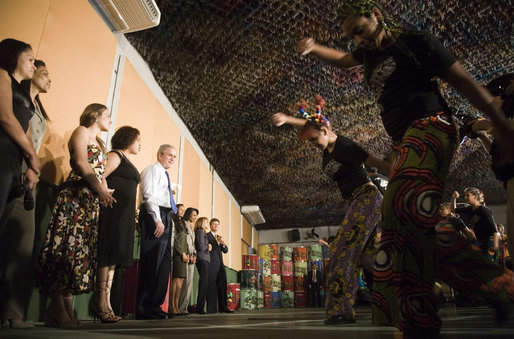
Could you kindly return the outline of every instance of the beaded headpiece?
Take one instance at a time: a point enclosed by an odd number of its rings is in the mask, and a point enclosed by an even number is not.
[[[319,95],[315,95],[315,101],[316,113],[311,115],[305,111],[307,109],[308,105],[304,100],[299,102],[296,104],[299,109],[300,115],[305,119],[309,121],[315,122],[317,124],[321,127],[322,126],[329,127],[330,123],[328,119],[323,115],[321,113],[321,109],[325,104],[325,100]]]
[[[391,31],[398,27],[397,25],[392,19],[385,15],[381,5],[375,0],[346,0],[337,10],[337,21],[340,22],[350,16],[371,16],[374,8],[378,8],[382,12],[383,18],[382,25],[386,31]]]

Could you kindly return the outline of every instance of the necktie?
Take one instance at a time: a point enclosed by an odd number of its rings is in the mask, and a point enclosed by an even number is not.
[[[316,270],[313,270],[313,282],[316,282]]]
[[[174,214],[177,214],[177,207],[174,201],[173,195],[172,193],[171,184],[168,172],[166,171],[165,170],[166,178],[167,176],[169,194],[170,196],[170,205],[172,210]]]

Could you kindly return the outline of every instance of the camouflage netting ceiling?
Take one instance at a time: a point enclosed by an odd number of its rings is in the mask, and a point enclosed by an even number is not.
[[[296,42],[303,37],[313,37],[322,44],[341,49],[348,48],[335,21],[335,9],[339,1],[285,0],[157,0],[162,13],[161,24],[155,28],[127,35],[128,39],[148,63],[158,83],[226,185],[241,205],[259,205],[267,221],[256,228],[261,229],[339,225],[347,207],[335,185],[321,173],[321,152],[308,144],[297,140],[295,130],[292,126],[273,127],[271,120],[272,113],[279,111],[297,115],[294,103],[303,98],[309,102],[312,111],[314,94],[321,94],[327,101],[324,111],[332,121],[335,130],[355,140],[371,153],[381,157],[390,157],[391,142],[382,128],[378,108],[362,83],[359,70],[347,71],[332,67],[311,56],[302,57],[295,54]],[[514,71],[512,23],[512,1],[508,0],[395,0],[382,3],[392,18],[402,25],[431,31],[452,51],[476,80],[483,84],[501,73]],[[489,168],[489,157],[477,140],[468,140],[460,147],[452,168],[445,195],[448,200],[451,191],[474,185],[483,189],[488,205],[503,204],[506,199],[501,183],[495,180]],[[443,91],[458,115],[466,113],[477,114],[467,103],[448,87]]]

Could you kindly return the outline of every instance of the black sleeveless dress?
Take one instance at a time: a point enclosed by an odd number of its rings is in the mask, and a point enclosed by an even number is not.
[[[100,220],[98,238],[97,258],[99,267],[113,265],[125,267],[131,267],[133,263],[134,231],[135,225],[135,214],[137,186],[140,181],[140,174],[136,167],[120,152],[116,151],[111,151],[116,153],[121,159],[120,164],[107,178],[108,187],[115,190],[113,196],[117,201],[112,208],[102,206],[100,214]]]

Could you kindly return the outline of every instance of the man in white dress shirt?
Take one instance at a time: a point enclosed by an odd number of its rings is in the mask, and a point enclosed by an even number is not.
[[[167,170],[173,165],[177,157],[176,149],[171,145],[165,144],[160,146],[157,155],[157,162],[144,169],[141,175],[140,197],[141,204],[140,208],[139,221],[141,233],[140,269],[138,282],[136,316],[137,319],[166,319],[169,315],[162,311],[160,307],[165,299],[171,267],[172,253],[171,242],[173,227],[172,215],[177,213],[177,208],[173,198],[169,177]]]

